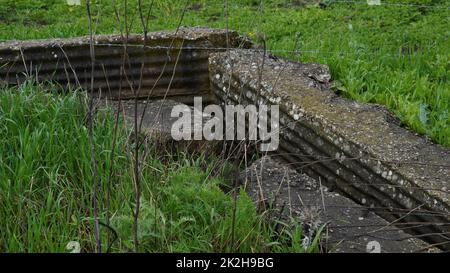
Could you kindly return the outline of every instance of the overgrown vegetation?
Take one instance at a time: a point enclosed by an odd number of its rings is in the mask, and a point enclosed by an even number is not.
[[[93,251],[95,243],[92,227],[92,175],[87,127],[86,97],[77,92],[67,95],[58,94],[58,87],[28,82],[18,87],[0,90],[0,252],[63,252],[70,241],[80,242],[83,251]],[[140,175],[142,183],[141,208],[139,219],[139,252],[264,252],[271,251],[290,252],[317,251],[319,233],[311,244],[303,248],[301,239],[302,229],[300,225],[278,224],[267,221],[265,215],[257,214],[253,204],[244,191],[239,193],[234,229],[232,222],[234,201],[232,192],[226,194],[222,189],[225,185],[225,176],[231,167],[203,154],[193,155],[180,151],[173,154],[167,154],[159,148],[143,145],[140,162]],[[126,252],[134,250],[132,234],[133,218],[131,211],[133,204],[133,168],[131,131],[123,125],[119,126],[115,151],[111,162],[112,143],[114,128],[114,115],[107,109],[97,109],[93,132],[97,163],[97,174],[101,187],[98,193],[100,220],[105,225],[107,215],[111,215],[110,225],[114,231],[103,225],[101,231],[104,252],[109,242],[113,242],[111,251]],[[111,163],[113,172],[112,187],[108,190],[108,180]],[[233,229],[235,241],[231,241]]]
[[[449,75],[450,71],[449,50],[450,0],[397,0],[381,1],[400,5],[367,6],[366,1],[355,0],[359,3],[337,3],[333,1],[305,0],[229,0],[228,20],[224,15],[224,0],[181,0],[171,1],[155,0],[150,17],[149,30],[175,29],[187,2],[187,12],[181,25],[225,28],[228,22],[229,27],[252,38],[264,36],[268,46],[275,54],[307,62],[318,62],[328,64],[331,68],[335,90],[343,95],[360,101],[384,104],[395,113],[405,125],[443,145],[450,146],[450,90]],[[0,0],[0,39],[23,39],[88,35],[88,23],[84,6],[68,6],[63,0]],[[116,2],[122,15],[124,1],[97,0],[93,6],[97,33],[119,33],[121,28],[114,19],[113,3]],[[131,32],[143,32],[135,7],[137,1],[128,0]],[[300,36],[299,56],[288,51],[293,51],[297,33]],[[143,1],[146,9],[151,1]]]
[[[155,0],[150,16],[149,31],[178,27],[181,14],[187,9],[182,24],[191,26],[230,27],[258,42],[265,40],[274,54],[305,62],[318,62],[330,65],[334,81],[334,90],[342,95],[365,102],[383,103],[396,114],[404,124],[446,146],[450,146],[449,23],[449,0],[391,0],[390,3],[415,4],[417,6],[389,5],[370,7],[362,3],[356,4],[314,0],[229,0],[227,17],[221,0],[173,1]],[[57,86],[28,83],[0,91],[0,252],[64,252],[68,241],[80,242],[83,251],[93,251],[95,247],[92,212],[92,169],[88,129],[88,116],[85,96],[77,92],[61,95]],[[294,223],[273,223],[257,212],[244,191],[239,192],[235,222],[233,220],[234,194],[223,192],[228,166],[213,156],[203,154],[193,155],[180,151],[170,155],[159,147],[144,145],[140,154],[141,206],[139,217],[139,251],[154,252],[170,252],[191,251],[291,252],[318,251],[319,232],[309,246],[302,245],[302,226]],[[115,148],[113,150],[114,116],[109,109],[96,111],[93,134],[97,172],[100,187],[98,194],[102,245],[111,245],[111,251],[125,252],[134,250],[132,211],[136,203],[133,185],[133,144],[132,130],[120,124]],[[0,0],[0,40],[79,36],[90,34],[85,6],[69,6],[62,0]],[[123,1],[93,0],[93,20],[96,33],[118,33],[125,28],[113,16],[115,2],[122,17],[124,12]],[[130,32],[142,32],[135,1],[128,0]],[[299,47],[294,49],[295,38],[299,36]],[[152,1],[143,1],[145,10]]]

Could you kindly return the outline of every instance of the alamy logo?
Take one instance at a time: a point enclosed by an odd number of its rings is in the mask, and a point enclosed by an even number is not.
[[[202,97],[194,97],[194,108],[181,104],[173,107],[171,113],[171,118],[179,118],[172,124],[171,133],[173,139],[178,140],[247,140],[258,142],[261,151],[273,151],[278,149],[279,141],[279,105],[273,105],[268,106],[263,104],[255,105],[225,105],[223,108],[218,105],[208,105],[203,110]]]

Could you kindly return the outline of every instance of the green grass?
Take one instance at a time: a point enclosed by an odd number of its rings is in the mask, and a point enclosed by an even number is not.
[[[91,157],[87,126],[86,96],[76,92],[66,95],[58,93],[59,87],[27,82],[17,87],[0,90],[0,252],[66,252],[65,246],[71,241],[80,242],[83,251],[90,252],[94,250],[92,207],[92,174]],[[141,252],[312,252],[318,250],[317,241],[305,249],[301,241],[301,225],[285,223],[280,230],[264,215],[257,214],[252,202],[242,190],[237,202],[234,246],[231,241],[232,227],[233,197],[231,193],[226,193],[221,189],[226,186],[225,177],[230,167],[211,156],[189,154],[181,151],[169,155],[155,147],[149,148],[144,145],[141,152],[140,177],[142,184],[142,192],[138,234]],[[133,145],[130,130],[120,123],[113,162],[111,160],[114,119],[110,109],[97,111],[93,131],[93,138],[100,188],[98,194],[99,218],[102,223],[106,222],[109,169],[112,163],[113,176],[110,199],[111,227],[117,232],[118,238],[111,247],[114,252],[134,251],[132,231],[133,221],[131,210],[134,206],[132,153]],[[101,232],[102,242],[105,247],[108,236],[113,237],[110,231],[102,225]]]
[[[281,50],[275,54],[307,62],[318,62],[328,64],[331,68],[335,90],[344,96],[364,102],[384,104],[401,119],[403,124],[445,146],[450,147],[450,69],[449,32],[450,18],[450,0],[393,0],[381,2],[435,6],[428,8],[397,6],[370,6],[363,4],[332,3],[333,1],[322,1],[325,5],[302,5],[301,3],[318,3],[314,0],[295,1],[285,0],[264,0],[263,8],[259,11],[259,0],[248,0],[242,1],[230,0],[229,27],[251,37],[261,33],[265,35],[269,49]],[[79,36],[88,34],[88,23],[84,6],[69,7],[63,0],[0,0],[0,40]],[[202,4],[201,9],[189,9],[182,23],[185,27],[198,25],[222,28],[226,27],[222,1],[197,0],[189,2]],[[150,30],[172,29],[177,26],[185,1],[181,0],[173,1],[156,0],[149,25]],[[114,20],[112,1],[93,1],[94,20],[98,23],[96,33],[119,33],[121,28]],[[128,0],[130,31],[138,33],[143,31],[135,9],[137,1]],[[300,35],[300,48],[303,52],[300,57],[284,51],[293,51],[296,34]],[[121,14],[123,14],[123,0],[117,0]],[[143,1],[146,7],[150,1]]]

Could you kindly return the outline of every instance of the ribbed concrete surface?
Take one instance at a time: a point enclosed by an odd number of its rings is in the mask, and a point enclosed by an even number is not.
[[[297,168],[316,178],[320,178],[328,186],[337,189],[360,204],[371,207],[378,214],[389,221],[416,223],[418,224],[405,230],[410,233],[419,234],[430,243],[439,243],[442,248],[450,249],[450,186],[450,150],[434,144],[399,126],[391,115],[382,107],[375,105],[366,105],[341,98],[326,88],[327,82],[326,67],[315,65],[306,66],[269,57],[262,61],[263,54],[241,50],[235,50],[229,53],[212,54],[210,58],[210,77],[212,87],[215,93],[224,103],[235,104],[275,103],[280,105],[280,148],[277,152],[278,156]]]
[[[249,47],[250,43],[241,37],[235,32],[228,32],[224,30],[214,30],[206,28],[182,28],[178,31],[166,31],[149,33],[146,41],[142,35],[130,35],[127,40],[118,35],[103,35],[95,36],[95,54],[94,91],[98,94],[118,99],[119,95],[124,99],[137,97],[144,98],[172,97],[188,103],[193,94],[203,95],[206,100],[211,100],[208,76],[208,57],[210,52],[222,50],[227,47]],[[57,82],[66,87],[80,87],[90,91],[91,68],[90,41],[89,36],[80,38],[19,41],[11,41],[0,43],[0,82],[11,84],[20,83],[29,76],[34,76],[40,81],[52,80]]]

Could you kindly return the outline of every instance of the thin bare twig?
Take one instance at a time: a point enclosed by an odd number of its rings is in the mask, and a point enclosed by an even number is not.
[[[87,13],[89,21],[90,45],[91,71],[91,81],[90,92],[89,107],[88,111],[89,135],[89,141],[91,148],[91,157],[92,179],[92,199],[94,222],[94,234],[96,243],[96,247],[95,249],[97,253],[101,253],[101,245],[100,230],[98,216],[97,191],[98,191],[97,170],[95,155],[95,146],[93,142],[93,114],[94,92],[94,82],[95,60],[94,38],[93,36],[92,19],[90,7],[90,0],[86,0],[86,5]]]

